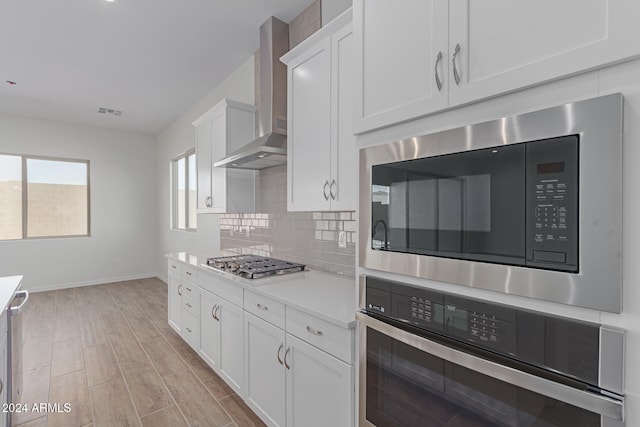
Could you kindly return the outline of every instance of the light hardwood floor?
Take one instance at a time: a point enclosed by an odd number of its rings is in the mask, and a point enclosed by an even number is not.
[[[212,426],[264,426],[262,422],[244,403],[167,324],[167,285],[157,278],[123,282],[31,294],[23,316],[24,362],[24,389],[22,402],[31,410],[14,414],[14,426],[143,426],[147,427]],[[34,403],[58,403],[60,411],[32,411]],[[70,412],[63,411],[65,403],[70,404]]]

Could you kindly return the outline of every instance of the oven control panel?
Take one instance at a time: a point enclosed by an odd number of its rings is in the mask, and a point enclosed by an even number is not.
[[[374,314],[414,326],[428,333],[432,332],[444,337],[466,343],[540,366],[553,369],[597,384],[598,372],[599,325],[548,315],[519,308],[476,299],[374,277],[366,276],[364,309],[367,313]],[[569,346],[577,359],[568,365],[562,357],[563,348]]]

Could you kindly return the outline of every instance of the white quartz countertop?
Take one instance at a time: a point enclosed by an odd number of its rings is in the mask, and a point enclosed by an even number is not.
[[[13,300],[16,292],[20,287],[23,277],[24,276],[9,276],[7,277],[0,277],[0,306],[4,308],[2,308],[2,314],[8,308],[10,304]]]
[[[344,328],[354,328],[356,324],[355,316],[356,304],[355,279],[352,278],[314,270],[250,280],[212,269],[203,265],[208,257],[225,256],[220,254],[211,254],[207,256],[199,256],[195,254],[182,252],[178,253],[167,254],[167,258],[172,258],[194,266],[207,273],[214,275],[244,288],[250,291],[276,300],[286,305],[310,314]]]

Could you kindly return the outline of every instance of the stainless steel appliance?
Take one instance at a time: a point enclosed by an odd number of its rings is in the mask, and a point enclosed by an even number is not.
[[[360,230],[359,261],[363,267],[618,313],[622,311],[621,272],[621,171],[623,98],[619,93],[530,113],[363,149],[360,154]]]
[[[15,293],[15,296],[7,311],[8,346],[7,350],[8,356],[8,366],[9,370],[8,374],[7,395],[9,402],[18,403],[22,403],[23,381],[23,346],[22,323],[22,312],[29,298],[29,292],[26,290],[20,290]],[[12,426],[12,414],[9,410],[8,425]]]
[[[275,18],[271,17],[260,26],[260,61],[259,65],[260,89],[259,103],[256,118],[260,137],[214,163],[215,167],[258,170],[287,163],[287,70],[285,64],[280,61],[280,57],[289,50],[289,25]]]
[[[305,264],[294,263],[277,259],[252,255],[239,255],[235,256],[231,256],[212,258],[208,258],[205,265],[216,270],[223,271],[248,279],[257,279],[270,276],[279,275],[303,271],[305,268]]]
[[[374,277],[361,277],[359,324],[359,344],[360,426],[396,427],[423,426],[506,426],[510,427],[539,426],[624,427],[624,332],[617,329],[407,285]]]

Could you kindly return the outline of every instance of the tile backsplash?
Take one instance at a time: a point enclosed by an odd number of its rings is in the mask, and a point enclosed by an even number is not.
[[[273,257],[306,264],[311,269],[316,269],[355,277],[355,257],[356,223],[355,212],[287,212],[286,193],[286,165],[258,171],[257,210],[262,213],[223,214],[220,220],[221,240],[221,249],[230,254],[240,254],[245,253]],[[340,231],[345,231],[347,238],[347,248],[338,248],[338,236]]]

